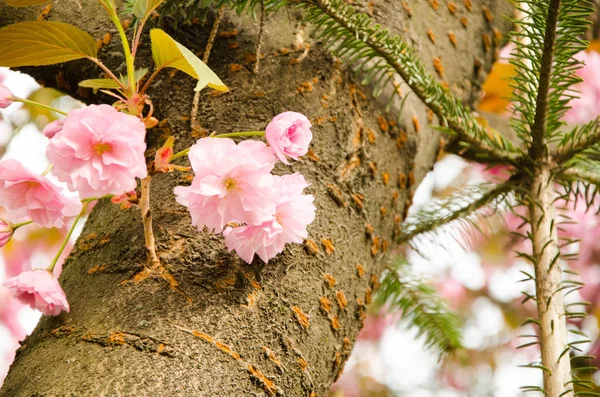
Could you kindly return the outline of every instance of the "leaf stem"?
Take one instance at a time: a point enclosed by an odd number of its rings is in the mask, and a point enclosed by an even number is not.
[[[61,114],[66,116],[68,114],[65,112],[57,109],[47,105],[37,102],[17,97],[12,97],[13,101],[18,102],[24,103],[25,104],[42,108]]]
[[[136,85],[135,76],[134,59],[130,48],[128,39],[123,27],[118,16],[114,3],[111,0],[108,7],[102,0],[100,0],[101,3],[105,8],[110,17],[118,31],[123,48],[127,67],[127,73],[129,86],[131,94],[136,93]]]
[[[90,202],[84,202],[82,209],[73,222],[68,232],[52,262],[47,269],[48,271],[52,272],[70,239],[73,233],[76,226],[83,215],[86,212]]]
[[[115,76],[113,72],[104,65],[99,59],[92,57],[87,57],[87,59],[91,61],[101,68],[109,77],[117,83],[125,95],[127,94],[127,89],[120,79]]]
[[[12,226],[13,231],[18,229],[19,228],[33,223],[33,221],[31,220],[27,220],[29,221],[26,221],[14,224]]]

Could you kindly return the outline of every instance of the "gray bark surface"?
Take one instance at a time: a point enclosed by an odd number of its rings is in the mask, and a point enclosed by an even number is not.
[[[429,128],[427,111],[411,94],[396,123],[357,87],[346,70],[315,42],[302,63],[289,63],[299,52],[281,56],[281,48],[292,48],[300,15],[286,9],[268,17],[263,38],[260,71],[255,77],[245,56],[255,52],[258,22],[227,12],[221,31],[239,30],[236,37],[217,37],[208,63],[231,89],[231,93],[215,96],[206,91],[201,98],[199,120],[205,130],[224,132],[263,129],[274,115],[287,109],[302,112],[314,122],[312,154],[289,167],[279,164],[275,173],[302,172],[311,186],[306,190],[316,197],[317,216],[305,245],[293,245],[267,265],[256,259],[250,266],[226,251],[221,237],[193,229],[186,209],[175,202],[172,190],[175,185],[188,183],[189,176],[178,173],[156,175],[152,182],[151,206],[162,268],[151,273],[145,270],[146,256],[139,209],[122,210],[108,202],[100,202],[94,209],[60,277],[71,306],[71,313],[43,319],[21,348],[0,393],[2,397],[35,396],[323,396],[340,373],[362,325],[366,307],[376,289],[378,277],[395,250],[393,241],[417,185],[437,158],[441,138]],[[470,12],[460,0],[454,15],[443,1],[436,11],[429,1],[374,1],[373,14],[386,26],[412,40],[433,72],[433,57],[440,57],[450,89],[471,104],[498,48],[493,38],[510,27],[500,16],[510,13],[510,4],[493,0],[475,1]],[[199,135],[190,131],[188,117],[195,83],[181,73],[171,76],[163,71],[149,92],[164,127],[148,130],[149,147],[160,145],[169,134],[177,136],[177,150],[190,145]],[[125,72],[117,34],[95,1],[63,0],[55,3],[48,19],[76,24],[98,40],[111,31],[113,41],[99,53],[104,63]],[[99,76],[99,68],[77,61],[56,67],[26,69],[43,84],[60,88],[89,101],[111,102],[109,98],[76,91],[78,80]],[[204,26],[183,27],[172,33],[176,39],[201,53],[211,27],[211,21]],[[13,9],[0,4],[0,26],[36,18],[41,8]],[[146,45],[136,65],[150,67],[151,59]],[[451,31],[456,37],[456,49],[447,36]],[[483,7],[487,7],[494,20],[487,21]],[[427,37],[428,28],[435,34],[435,44]],[[321,306],[325,299],[332,304],[328,310]],[[233,72],[232,64],[242,64],[241,70]],[[239,42],[239,48],[230,48],[232,42]]]

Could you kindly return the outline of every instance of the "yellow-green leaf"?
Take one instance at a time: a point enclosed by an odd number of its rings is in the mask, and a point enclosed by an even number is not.
[[[134,16],[140,20],[143,20],[149,17],[151,13],[159,7],[165,0],[136,0],[133,6],[133,12]]]
[[[148,68],[143,68],[135,70],[134,77],[136,83],[140,81],[148,72]],[[125,76],[121,75],[120,80],[125,86],[128,86],[128,80],[126,74]]]
[[[199,91],[207,85],[212,88],[219,91],[228,91],[228,89],[212,70],[189,50],[177,42],[166,33],[160,29],[154,29],[150,31],[153,57],[157,68],[160,69],[167,67],[178,69],[199,80],[194,91]]]
[[[23,22],[10,25],[0,28],[0,66],[9,67],[32,66],[50,65],[87,57],[97,57],[97,48],[95,40],[87,33],[69,24],[58,22],[36,21],[34,22]]]
[[[12,7],[25,7],[42,4],[48,3],[50,0],[5,0],[7,5],[8,5]]]
[[[118,84],[114,80],[110,79],[89,79],[81,81],[78,85],[82,87],[89,88],[96,90],[101,89],[116,89],[120,88]]]

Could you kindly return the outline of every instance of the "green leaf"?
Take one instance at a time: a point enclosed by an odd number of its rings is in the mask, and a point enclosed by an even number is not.
[[[95,91],[101,89],[116,89],[120,88],[117,82],[111,79],[90,79],[81,81],[78,85],[82,87],[94,89]]]
[[[10,67],[50,65],[87,57],[96,58],[97,54],[97,48],[95,40],[87,33],[69,24],[57,22],[37,21],[35,22],[23,22],[10,25],[0,28],[0,66]]]
[[[5,0],[7,5],[8,5],[12,7],[25,7],[42,4],[48,3],[50,0]]]
[[[200,91],[207,85],[216,90],[225,92],[229,90],[215,73],[203,62],[188,49],[177,42],[161,29],[154,29],[150,31],[153,57],[157,68],[160,69],[167,67],[175,68],[199,80],[194,91]]]
[[[141,20],[148,18],[152,12],[158,8],[165,0],[136,0],[133,6],[132,10],[135,17]]]
[[[112,79],[90,79],[79,82],[79,86],[93,89],[95,93],[100,89],[119,89],[120,85]],[[135,71],[135,79],[136,83],[140,81],[148,72],[148,69],[144,68]],[[127,76],[121,76],[119,80],[123,83],[124,87],[128,85]]]

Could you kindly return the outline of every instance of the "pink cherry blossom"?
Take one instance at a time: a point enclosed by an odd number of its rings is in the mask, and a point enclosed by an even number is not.
[[[63,121],[59,120],[55,120],[55,121],[49,123],[44,127],[42,131],[43,135],[50,139],[54,137],[57,133],[61,131],[63,127]]]
[[[180,186],[174,189],[177,202],[187,207],[191,214],[192,224],[201,230],[204,226],[216,232],[221,232],[226,224],[234,221],[250,224],[260,224],[270,219],[275,207],[276,192],[273,186],[273,176],[270,172],[274,166],[276,159],[272,152],[263,142],[250,140],[243,141],[237,145],[233,140],[226,138],[203,138],[190,148],[189,159],[195,175],[191,185],[186,187]]]
[[[70,310],[65,294],[54,275],[49,271],[41,269],[24,272],[17,276],[6,280],[3,285],[9,288],[15,298],[33,308],[38,310],[47,315],[57,316],[63,310],[69,312]]]
[[[75,198],[69,198],[64,196],[59,188],[53,184],[44,176],[35,174],[24,167],[16,160],[5,160],[0,163],[0,205],[9,210],[9,216],[16,218],[29,218],[43,227],[62,227],[64,223],[63,217],[75,216],[81,211],[81,202]]]
[[[12,104],[14,100],[13,99],[13,93],[5,86],[1,84],[0,85],[0,109],[2,109],[6,108]]]
[[[273,151],[283,163],[289,164],[286,158],[286,155],[295,160],[307,153],[309,145],[312,139],[311,124],[307,117],[299,113],[293,112],[284,112],[274,117],[266,128],[265,137]]]
[[[233,228],[227,228],[224,233],[226,245],[229,251],[235,250],[238,255],[247,263],[251,263],[256,253],[265,263],[283,251],[286,243],[301,243],[307,236],[307,226],[313,222],[315,215],[314,196],[302,194],[303,190],[308,186],[302,174],[296,173],[291,175],[275,176],[275,185],[279,195],[274,213],[271,219],[259,225],[250,225]]]
[[[53,172],[60,181],[67,183],[70,190],[79,192],[82,198],[99,197],[108,194],[120,194],[134,189],[137,184],[135,178],[145,178],[147,174],[146,164],[144,154],[146,148],[144,124],[137,117],[120,112],[108,105],[92,105],[85,108],[72,110],[64,120],[62,129],[51,140],[46,155],[54,166]]]
[[[13,234],[14,230],[12,224],[9,222],[0,218],[0,248],[7,244],[10,240]]]

